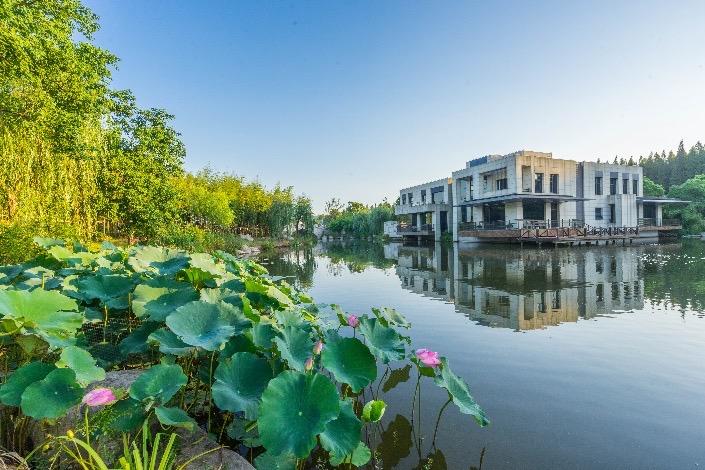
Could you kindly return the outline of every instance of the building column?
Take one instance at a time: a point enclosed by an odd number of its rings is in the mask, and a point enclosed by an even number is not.
[[[453,215],[451,223],[452,225],[451,229],[453,234],[453,241],[458,243],[459,239],[459,224],[462,223],[461,216],[461,206],[454,206],[452,209]]]
[[[442,233],[441,232],[441,211],[437,209],[432,212],[432,221],[434,232],[434,239],[440,242]]]
[[[663,218],[662,219],[663,213],[662,208],[662,204],[656,204],[656,223],[658,227],[662,224]]]

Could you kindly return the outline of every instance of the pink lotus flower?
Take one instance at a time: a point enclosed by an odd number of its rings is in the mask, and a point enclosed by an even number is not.
[[[85,395],[82,400],[82,403],[86,404],[92,407],[106,405],[113,403],[117,400],[112,390],[108,388],[96,388]]]
[[[309,357],[305,362],[304,368],[305,366],[305,371],[309,371],[312,370],[314,363],[313,358],[311,357]]]
[[[441,364],[441,362],[438,353],[424,348],[425,349],[419,349],[415,351],[416,356],[424,365],[432,367],[436,367]]]
[[[348,325],[356,329],[359,324],[359,319],[356,315],[352,314],[347,317],[347,319]]]
[[[316,342],[313,349],[313,353],[317,355],[320,354],[324,347],[324,343],[320,340]]]

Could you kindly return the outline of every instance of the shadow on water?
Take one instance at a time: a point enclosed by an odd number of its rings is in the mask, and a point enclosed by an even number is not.
[[[682,318],[702,316],[705,309],[705,244],[691,239],[675,244],[541,249],[491,245],[456,248],[443,245],[411,246],[395,243],[335,242],[264,261],[272,274],[285,276],[312,293],[318,302],[339,302],[347,310],[362,314],[372,306],[389,305],[407,314],[414,325],[411,332],[415,345],[436,345],[458,368],[494,423],[482,430],[446,402],[447,396],[432,387],[417,383],[417,372],[410,367],[381,369],[373,389],[390,406],[383,420],[369,430],[366,440],[373,450],[373,467],[384,469],[457,469],[503,468],[586,468],[662,466],[702,460],[688,439],[663,443],[664,432],[690,425],[692,442],[705,439],[705,428],[692,423],[705,421],[705,407],[692,391],[700,388],[687,374],[699,376],[700,361],[693,360],[692,345],[705,338],[704,323],[687,322],[689,336],[684,338],[683,325],[673,321],[674,315]],[[652,368],[659,369],[659,382],[654,382]],[[668,393],[652,384],[666,383]],[[654,409],[662,410],[648,421]],[[653,401],[660,401],[660,408],[653,408]],[[624,318],[625,324],[608,318]]]

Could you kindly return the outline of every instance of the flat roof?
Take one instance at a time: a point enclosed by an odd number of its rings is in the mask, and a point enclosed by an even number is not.
[[[691,202],[691,201],[676,199],[677,198],[659,197],[637,197],[637,201],[644,203],[644,202],[649,203],[658,203],[687,204]]]
[[[476,205],[485,203],[500,202],[508,202],[525,199],[549,200],[568,201],[585,201],[591,199],[585,198],[580,198],[569,195],[551,194],[525,194],[515,193],[513,194],[505,195],[460,202],[457,206],[470,205]]]

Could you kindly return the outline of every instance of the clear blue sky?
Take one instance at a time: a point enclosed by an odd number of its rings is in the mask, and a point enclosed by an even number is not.
[[[102,19],[96,41],[122,58],[113,85],[134,90],[141,107],[163,107],[176,115],[176,125],[187,147],[187,168],[193,171],[205,166],[258,179],[270,186],[280,181],[312,197],[317,210],[331,197],[370,203],[396,197],[398,188],[446,176],[473,157],[524,149],[553,152],[556,157],[594,160],[641,154],[675,147],[682,138],[688,146],[705,139],[705,1],[679,2],[569,2],[333,1],[198,1],[88,0],[88,4]]]

